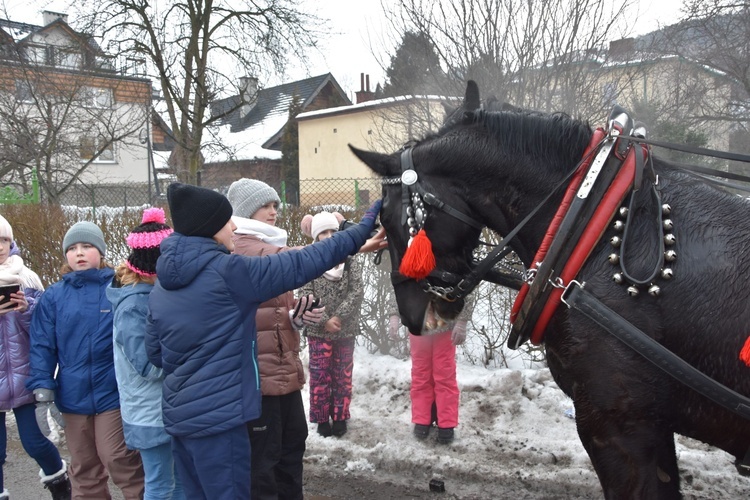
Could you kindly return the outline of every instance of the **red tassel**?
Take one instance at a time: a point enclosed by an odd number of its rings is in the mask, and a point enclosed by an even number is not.
[[[400,265],[399,270],[402,275],[418,280],[425,279],[436,266],[435,258],[432,249],[432,245],[424,230],[422,228],[413,239],[406,251]]]
[[[750,367],[750,338],[749,336],[747,340],[746,340],[744,345],[740,352],[739,357],[739,359],[743,361],[746,365]]]

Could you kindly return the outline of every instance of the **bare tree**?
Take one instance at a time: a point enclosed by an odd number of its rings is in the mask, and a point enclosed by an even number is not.
[[[644,45],[651,54],[664,58],[675,57],[674,70],[682,73],[673,79],[674,86],[663,94],[657,103],[649,103],[651,108],[662,107],[660,113],[693,129],[703,130],[712,146],[744,152],[750,151],[750,131],[747,126],[750,115],[750,2],[723,0],[684,0],[682,9],[683,17],[680,22],[645,36]],[[742,164],[730,165],[726,168],[748,172],[748,166]]]
[[[586,118],[600,115],[603,107],[600,82],[590,77],[592,65],[599,66],[606,53],[603,49],[607,40],[626,35],[620,28],[625,14],[633,2],[627,1],[618,3],[601,0],[441,0],[427,3],[419,0],[402,0],[388,14],[393,32],[415,31],[423,34],[433,42],[446,73],[453,76],[453,88],[445,89],[445,95],[461,95],[466,80],[475,79],[486,95],[494,94],[499,100],[506,100],[525,107],[549,111],[561,110]]]
[[[95,66],[73,69],[30,61],[28,54],[15,51],[0,61],[3,69],[0,79],[0,177],[5,185],[11,185],[23,193],[29,189],[32,170],[36,170],[41,190],[48,201],[57,203],[61,195],[84,178],[94,180],[95,170],[92,166],[103,161],[115,161],[115,145],[122,147],[133,140],[133,134],[143,127],[150,97],[150,85],[142,80],[116,78],[113,69]]]
[[[256,95],[250,95],[238,86],[238,76],[250,76],[262,82],[272,71],[282,71],[292,57],[302,58],[306,50],[315,46],[316,29],[310,26],[318,19],[297,9],[293,0],[185,0],[170,2],[150,2],[146,0],[85,0],[82,7],[89,11],[88,22],[104,34],[105,39],[118,45],[121,56],[133,61],[145,61],[147,69],[158,82],[169,123],[176,143],[175,157],[178,176],[185,182],[195,183],[202,164],[201,146],[205,128],[222,117],[209,114],[209,104],[215,99],[237,94],[241,96],[232,108],[224,109],[223,116],[252,102]]]

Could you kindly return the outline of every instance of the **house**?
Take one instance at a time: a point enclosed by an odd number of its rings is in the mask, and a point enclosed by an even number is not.
[[[323,205],[328,204],[357,206],[366,205],[380,193],[379,178],[350,152],[349,144],[362,149],[391,153],[400,148],[408,140],[420,137],[439,128],[445,116],[444,103],[454,106],[461,101],[459,97],[429,96],[409,96],[375,99],[369,89],[369,80],[362,75],[362,88],[357,94],[358,104],[301,113],[296,117],[299,129],[299,157],[300,205]]]
[[[242,177],[248,177],[264,181],[281,192],[282,181],[296,183],[296,171],[291,175],[283,175],[281,162],[283,135],[289,120],[290,106],[302,111],[309,111],[352,104],[331,73],[317,76],[272,87],[259,88],[257,79],[250,77],[241,78],[239,87],[242,93],[211,103],[211,115],[217,119],[216,124],[205,131],[202,149],[205,161],[201,174],[201,185],[218,189],[226,189],[234,181]],[[286,193],[292,201],[296,197],[296,187]]]
[[[59,202],[64,194],[82,187],[105,184],[148,183],[154,174],[148,156],[151,137],[150,114],[152,90],[151,81],[140,75],[128,74],[118,68],[115,58],[105,53],[91,35],[76,31],[69,26],[66,14],[44,11],[41,27],[0,18],[0,135],[10,140],[0,141],[0,158],[4,183],[23,185],[33,168],[37,170],[43,198]]]

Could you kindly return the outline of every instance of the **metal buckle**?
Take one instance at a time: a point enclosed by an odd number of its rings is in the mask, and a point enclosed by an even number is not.
[[[565,288],[560,298],[561,302],[567,306],[569,308],[573,307],[565,300],[565,298],[571,288],[571,286],[575,285],[581,288],[583,288],[586,282],[582,283],[581,283],[576,280],[571,280]]]

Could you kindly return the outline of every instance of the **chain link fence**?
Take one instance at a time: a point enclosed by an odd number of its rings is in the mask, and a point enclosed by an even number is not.
[[[157,198],[147,184],[114,184],[110,185],[82,186],[66,191],[60,207],[46,205],[0,206],[0,210],[18,229],[16,236],[25,258],[48,285],[59,279],[58,271],[61,264],[60,242],[66,228],[78,220],[91,220],[102,227],[109,247],[108,260],[115,264],[125,257],[128,251],[124,240],[130,230],[139,223],[143,209],[150,205],[162,206],[169,214],[165,197]],[[472,317],[468,324],[466,341],[458,350],[460,356],[472,363],[492,367],[533,367],[545,362],[542,348],[527,344],[517,351],[506,348],[510,327],[508,320],[516,291],[483,282],[469,298],[475,302]],[[288,232],[290,246],[312,243],[301,231],[300,222],[305,214],[314,214],[323,210],[338,211],[348,219],[359,220],[371,203],[381,195],[379,178],[300,180],[300,205],[282,204],[277,225]],[[393,291],[390,281],[390,263],[386,251],[378,265],[374,261],[374,254],[357,255],[362,261],[363,282],[366,286],[361,318],[359,342],[369,350],[406,358],[409,347],[405,330],[397,341],[388,336],[389,312]],[[499,242],[498,236],[486,230],[482,239],[489,245]],[[491,246],[481,244],[476,254],[486,253]]]

